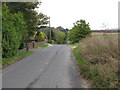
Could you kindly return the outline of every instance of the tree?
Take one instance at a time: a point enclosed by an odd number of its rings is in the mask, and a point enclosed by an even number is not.
[[[48,23],[48,17],[45,15],[41,13],[39,15],[35,10],[35,8],[38,8],[38,5],[42,4],[38,2],[7,2],[6,4],[9,8],[11,13],[14,13],[12,14],[20,12],[23,13],[24,20],[26,21],[25,37],[25,39],[24,37],[25,41],[29,41],[34,35],[34,34],[40,27],[41,26]]]
[[[47,15],[42,14],[44,13],[40,13],[36,16],[37,18],[37,25],[39,29],[45,26],[42,26],[48,24],[49,20],[48,22],[49,17],[47,17]]]
[[[84,20],[79,20],[81,21],[76,21],[78,22],[74,23],[74,27],[70,30],[69,34],[68,38],[69,36],[69,40],[73,43],[75,43],[80,42],[78,41],[86,37],[91,34],[91,30],[89,26],[89,23],[85,23],[87,22]]]
[[[20,46],[20,41],[22,40],[23,36],[23,31],[25,27],[25,21],[24,21],[22,13],[18,13],[12,14],[10,13],[8,7],[3,5],[2,10],[2,56],[5,57],[10,57],[16,54]]]

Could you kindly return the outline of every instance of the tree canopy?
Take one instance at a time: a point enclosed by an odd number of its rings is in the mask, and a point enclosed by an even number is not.
[[[42,4],[38,2],[8,2],[5,4],[9,7],[10,13],[14,13],[12,14],[20,12],[23,14],[24,21],[26,22],[26,29],[25,29],[27,33],[25,33],[26,37],[25,40],[30,40],[31,38],[32,36],[33,38],[34,32],[35,32],[43,25],[48,23],[48,17],[42,13],[37,13],[35,10],[35,8],[38,8],[38,5]]]
[[[41,3],[35,2],[7,2],[2,4],[2,53],[3,51],[2,56],[5,57],[10,57],[14,55],[19,51],[17,50],[24,48],[27,42],[32,40],[36,38],[33,38],[35,34],[35,32],[38,32],[39,28],[43,25],[47,24],[48,22],[48,17],[42,13],[37,13],[35,10],[35,8],[38,8],[38,5]]]
[[[73,43],[75,43],[80,42],[78,41],[88,36],[89,34],[90,36],[91,30],[88,22],[87,24],[85,20],[80,20],[78,21],[75,23],[74,22],[74,26],[69,32],[69,36],[68,36],[70,41]]]

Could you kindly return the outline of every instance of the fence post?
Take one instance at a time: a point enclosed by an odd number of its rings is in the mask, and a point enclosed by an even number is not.
[[[26,50],[29,51],[29,47],[27,42],[26,45]]]
[[[33,41],[33,48],[35,48],[35,41]]]

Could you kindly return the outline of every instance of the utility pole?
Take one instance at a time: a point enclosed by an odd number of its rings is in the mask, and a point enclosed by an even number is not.
[[[6,0],[4,3],[5,7],[6,5]]]
[[[51,27],[50,20],[50,16],[49,18],[49,22],[50,34],[50,41],[51,39]]]

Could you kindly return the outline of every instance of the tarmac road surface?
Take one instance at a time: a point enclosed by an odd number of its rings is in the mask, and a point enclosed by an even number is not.
[[[80,74],[79,72],[77,67],[76,69],[76,64],[73,59],[72,54],[71,48],[69,46],[65,45],[56,45],[52,46],[45,48],[44,49],[35,51],[33,54],[11,65],[3,69],[2,74],[2,87],[5,88],[82,88],[82,77],[81,79]]]

